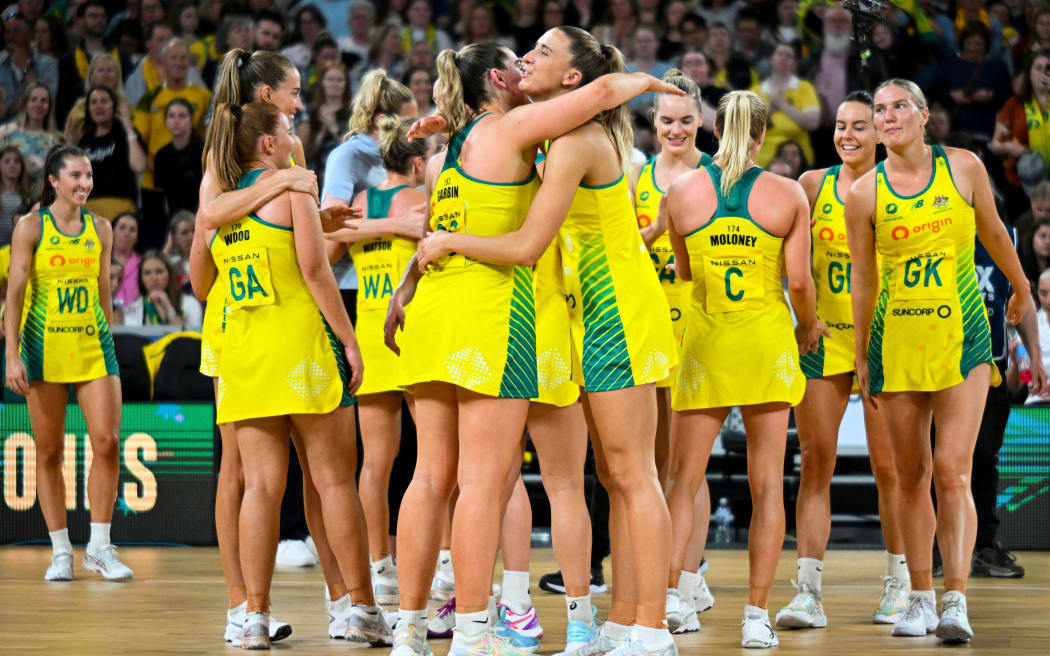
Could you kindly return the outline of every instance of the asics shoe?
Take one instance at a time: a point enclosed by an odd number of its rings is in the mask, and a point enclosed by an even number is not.
[[[872,618],[874,624],[894,624],[907,609],[910,590],[910,582],[887,576],[883,576],[883,589],[879,604]]]
[[[439,608],[435,617],[428,622],[427,627],[427,637],[433,639],[440,639],[452,637],[455,626],[455,612],[456,608],[455,597],[452,597],[448,602]]]
[[[133,578],[133,571],[121,562],[117,554],[117,548],[111,544],[95,550],[89,550],[85,552],[83,563],[84,568],[88,571],[102,574],[107,580],[127,580]]]
[[[823,610],[820,591],[814,589],[806,583],[796,583],[792,581],[797,593],[789,604],[781,609],[776,615],[775,624],[781,628],[823,628],[827,626],[827,619]]]
[[[247,602],[243,602],[234,608],[228,609],[226,616],[226,627],[224,633],[224,640],[235,646],[240,647],[240,633],[244,626],[246,615]],[[277,642],[291,635],[292,631],[290,625],[269,616],[269,636],[271,642]]]
[[[610,653],[617,649],[624,641],[618,641],[612,638],[605,633],[599,626],[591,635],[590,641],[578,647],[573,648],[557,654],[554,656],[602,656]]]
[[[692,599],[681,598],[679,594],[678,608],[678,612],[680,620],[678,627],[670,631],[675,634],[682,634],[700,631],[700,624],[697,612]],[[668,609],[668,627],[670,630],[670,612]],[[668,603],[671,601],[669,596]]]
[[[390,656],[432,656],[433,652],[426,640],[426,631],[409,622],[403,622],[397,629],[394,634],[393,647]]]
[[[517,633],[521,635],[539,640],[543,637],[543,630],[538,621],[538,617],[534,606],[530,606],[525,613],[517,613],[507,606],[501,603],[497,604],[497,610],[503,622]]]
[[[497,638],[503,641],[517,649],[529,653],[534,653],[538,651],[540,647],[540,641],[536,638],[530,637],[522,634],[509,627],[501,618],[493,627],[493,632]]]
[[[348,594],[339,600],[333,601],[329,600],[326,593],[326,603],[328,614],[328,632],[331,639],[345,639],[351,613],[352,605]]]
[[[244,623],[237,637],[237,646],[249,650],[268,650],[271,646],[271,641],[269,635],[269,627],[270,619],[268,613],[262,612],[251,612],[245,614]]]
[[[597,637],[598,630],[593,619],[591,624],[587,624],[581,621],[569,621],[567,626],[566,645],[565,649],[563,653],[568,653],[573,652],[585,646]]]
[[[947,644],[960,644],[969,642],[973,637],[973,631],[968,621],[967,606],[965,595],[958,591],[947,591],[941,598],[941,616],[936,628],[936,636]]]
[[[892,635],[900,637],[921,637],[936,630],[939,622],[934,603],[912,591],[909,596],[908,607],[899,617],[892,630]]]
[[[698,583],[693,593],[693,597],[692,601],[695,612],[699,614],[705,612],[714,606],[715,600],[703,576],[700,574]]]
[[[345,636],[346,640],[359,646],[369,645],[374,647],[379,646],[390,646],[393,642],[393,633],[384,616],[383,612],[376,606],[369,607],[361,605],[351,605]]]
[[[434,575],[430,592],[430,598],[442,602],[447,601],[453,597],[455,593],[455,589],[454,578],[440,569]]]
[[[530,653],[517,648],[507,641],[499,636],[490,628],[478,634],[468,636],[455,630],[448,656],[525,656]]]
[[[742,640],[740,645],[745,648],[770,648],[779,646],[778,636],[770,624],[768,615],[753,614],[745,616],[741,623]]]
[[[276,554],[275,564],[280,567],[312,567],[318,565],[318,559],[309,548],[304,540],[281,540],[279,542]]]
[[[628,639],[611,652],[609,652],[610,656],[678,656],[678,651],[676,643],[672,640],[665,646],[655,649],[649,649],[640,641],[632,639]]]
[[[377,604],[386,605],[395,605],[399,603],[399,593],[396,567],[391,567],[383,565],[377,566],[373,565],[372,570],[372,581],[375,598]]]
[[[45,581],[73,581],[73,554],[68,552],[59,552],[52,555],[50,566],[47,569],[44,577]]]
[[[990,545],[977,549],[972,557],[971,576],[1005,578],[1022,578],[1025,574],[1024,568],[1016,562],[1016,558],[996,540]]]

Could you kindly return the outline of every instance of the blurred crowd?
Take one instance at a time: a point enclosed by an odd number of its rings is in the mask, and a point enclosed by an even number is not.
[[[749,88],[763,95],[773,110],[758,164],[795,179],[805,170],[837,163],[831,137],[834,110],[851,90],[871,89],[884,79],[901,77],[917,81],[932,102],[927,132],[931,142],[974,149],[984,160],[996,187],[1003,219],[1017,228],[1018,248],[1035,290],[1050,263],[1050,183],[1045,182],[1050,148],[1047,101],[1050,90],[1050,5],[1044,0],[884,0],[871,29],[854,30],[854,16],[834,0],[596,0],[308,0],[57,0],[21,0],[3,9],[3,38],[0,53],[0,247],[9,242],[15,220],[35,205],[44,182],[41,169],[47,149],[60,140],[79,144],[93,161],[95,185],[88,209],[114,221],[114,289],[124,323],[174,323],[199,328],[201,309],[184,290],[200,181],[204,129],[210,114],[211,90],[224,53],[233,48],[279,51],[291,59],[301,72],[303,109],[294,120],[311,169],[322,179],[328,154],[343,140],[357,89],[365,73],[379,67],[411,89],[421,116],[433,113],[436,53],[480,41],[497,41],[524,55],[546,29],[563,24],[578,25],[623,51],[631,69],[659,76],[672,67],[680,68],[702,88],[705,114],[697,145],[714,154],[714,108],[727,90]],[[647,98],[633,100],[636,157],[648,157],[657,147]],[[1043,284],[1050,308],[1050,273]]]

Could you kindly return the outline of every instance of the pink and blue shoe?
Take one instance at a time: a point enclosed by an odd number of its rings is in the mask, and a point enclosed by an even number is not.
[[[543,630],[538,620],[537,614],[534,606],[530,606],[525,613],[517,613],[507,606],[499,602],[497,609],[503,622],[511,629],[520,635],[538,640],[543,637]]]

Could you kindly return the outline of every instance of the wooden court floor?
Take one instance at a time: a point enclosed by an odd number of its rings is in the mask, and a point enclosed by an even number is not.
[[[241,651],[224,645],[221,638],[227,601],[216,548],[127,547],[120,550],[123,558],[137,573],[134,582],[111,583],[81,570],[82,547],[76,548],[75,582],[46,584],[41,578],[50,558],[50,547],[0,547],[0,623],[5,654],[235,654]],[[930,654],[958,648],[939,646],[934,637],[911,639],[890,637],[890,628],[869,623],[880,589],[881,551],[831,551],[824,562],[824,601],[829,617],[828,630],[781,631],[779,654],[867,654],[871,653]],[[969,591],[970,617],[977,637],[972,644],[961,649],[988,654],[1050,654],[1050,552],[1024,552],[1017,554],[1028,575],[1019,580],[973,579]],[[747,553],[740,550],[708,552],[711,569],[707,576],[717,604],[702,616],[702,632],[678,637],[680,654],[756,653],[739,647],[739,623],[746,598]],[[294,635],[274,647],[277,654],[332,654],[349,649],[345,642],[327,639],[322,579],[318,568],[277,572],[273,586],[274,614],[293,625]],[[564,648],[565,613],[563,598],[537,590],[539,576],[556,568],[551,549],[533,551],[533,599],[546,632],[541,652],[549,655]],[[773,613],[790,599],[795,553],[783,553],[770,604]],[[593,597],[603,619],[610,597],[606,594]],[[449,641],[433,641],[434,653],[444,656]],[[387,654],[388,650],[356,651],[360,653]]]

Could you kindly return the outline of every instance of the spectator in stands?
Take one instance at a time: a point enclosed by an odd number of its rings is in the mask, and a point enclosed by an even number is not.
[[[952,124],[950,115],[946,108],[942,105],[935,103],[930,106],[930,111],[926,127],[927,135],[931,144],[941,145],[945,145],[950,138]]]
[[[1050,269],[1045,269],[1038,276],[1036,289],[1037,305],[1036,315],[1041,354],[1029,353],[1029,359],[1039,357],[1045,367],[1050,366]],[[1010,368],[1006,382],[1012,387],[1021,386],[1017,373],[1018,366],[1016,353],[1017,343],[1012,343],[1010,347]],[[1041,395],[1029,393],[1024,401],[1024,405],[1043,405],[1050,404],[1050,395]]]
[[[125,92],[129,101],[133,106],[137,106],[144,96],[151,94],[163,84],[165,79],[165,72],[162,60],[162,50],[167,42],[173,38],[174,32],[168,23],[156,22],[148,25],[145,32],[147,52],[127,79],[125,85]]]
[[[403,50],[407,51],[413,43],[423,40],[427,42],[433,51],[438,52],[453,47],[453,42],[445,31],[435,27],[432,23],[433,13],[430,0],[410,0],[406,8],[405,14],[406,24],[400,34]]]
[[[192,245],[195,226],[195,213],[187,210],[181,210],[172,214],[169,224],[168,238],[162,252],[171,264],[176,274],[176,285],[181,290],[186,291],[186,286],[189,282],[189,258]]]
[[[309,120],[298,125],[298,135],[302,142],[309,167],[323,175],[324,164],[329,154],[341,141],[349,119],[352,94],[346,67],[339,61],[325,63],[319,74],[319,83],[315,86],[310,103]],[[318,185],[323,189],[323,181],[319,175]]]
[[[683,0],[671,0],[664,7],[660,22],[662,37],[656,58],[666,61],[670,61],[681,55],[684,50],[682,42],[682,35],[681,30],[682,22],[688,11],[688,4]]]
[[[200,330],[203,316],[201,305],[192,295],[180,291],[177,282],[178,273],[160,250],[150,250],[142,256],[138,279],[139,297],[123,306],[124,325],[133,326],[156,325],[168,325],[181,326],[190,330]]]
[[[142,24],[147,25],[159,22],[163,22],[167,20],[167,11],[165,2],[161,0],[141,0],[140,3],[139,17]]]
[[[568,24],[577,26],[589,31],[593,27],[597,20],[597,16],[595,12],[595,4],[594,0],[570,0],[567,7],[569,15]]]
[[[202,76],[206,82],[208,88],[212,88],[223,58],[228,50],[237,49],[251,51],[253,43],[253,22],[251,18],[245,15],[234,14],[223,18],[216,31],[213,58],[206,66]]]
[[[792,140],[788,140],[780,143],[773,155],[773,159],[779,159],[788,162],[792,167],[794,173],[792,177],[796,179],[803,173],[811,168],[810,163],[806,158],[805,154],[800,144]]]
[[[408,0],[388,0],[377,5],[376,25],[392,24],[402,26],[405,24],[403,13],[406,9],[408,4]]]
[[[433,92],[436,79],[433,70],[429,68],[410,68],[402,77],[401,82],[411,90],[416,100],[419,116],[423,117],[431,115],[436,109],[433,103]]]
[[[463,35],[458,47],[462,47],[472,43],[494,42],[503,45],[512,50],[516,47],[516,42],[512,37],[500,34],[492,8],[485,4],[479,3],[473,5],[469,12]]]
[[[1017,231],[1017,240],[1019,256],[1026,273],[1034,288],[1036,278],[1045,267],[1040,267],[1039,258],[1036,254],[1036,247],[1038,243],[1040,252],[1050,253],[1050,244],[1045,233],[1037,240],[1035,233],[1038,225],[1050,224],[1050,181],[1044,181],[1037,185],[1032,192],[1028,211],[1015,219],[1014,226]]]
[[[86,97],[87,112],[84,121],[83,135],[78,143],[91,162],[94,176],[94,187],[90,198],[85,206],[92,212],[105,217],[116,216],[121,213],[135,211],[138,194],[136,179],[147,168],[147,157],[133,126],[130,115],[113,90],[107,87],[91,87]]]
[[[798,44],[778,44],[772,58],[770,76],[751,89],[768,102],[770,110],[769,125],[757,161],[760,167],[766,165],[782,142],[793,140],[800,144],[807,162],[813,162],[813,152],[809,134],[819,126],[821,116],[819,99],[816,90],[810,82],[801,79],[796,75],[798,63]]]
[[[127,112],[129,116],[133,115],[133,109],[124,94],[123,86],[119,73],[119,66],[116,60],[108,53],[100,53],[93,58],[86,80],[88,88],[95,87],[105,87],[113,90],[118,99],[118,114],[123,111]],[[72,143],[78,143],[83,133],[84,121],[86,114],[86,107],[85,98],[81,97],[70,110],[66,120],[64,132],[66,139]]]
[[[642,24],[635,30],[630,51],[634,55],[627,64],[628,71],[647,73],[659,79],[671,68],[670,64],[656,59],[656,55],[659,45],[658,28],[652,24]],[[645,111],[644,109],[652,106],[653,98],[650,93],[634,97],[629,103],[631,110],[635,112]]]
[[[701,89],[701,113],[703,118],[700,128],[697,132],[696,146],[703,152],[711,154],[716,152],[718,145],[713,133],[718,104],[722,97],[727,91],[710,83],[709,75],[711,68],[707,55],[701,51],[689,51],[682,56],[680,69]]]
[[[716,23],[720,23],[726,26],[733,25],[736,14],[739,8],[738,3],[733,0],[702,0],[701,5],[697,10],[700,15],[704,17],[708,25],[712,26]]]
[[[769,59],[773,52],[774,45],[762,39],[762,34],[760,16],[757,10],[749,7],[744,7],[737,13],[734,25],[736,30],[734,52],[748,62],[761,78],[769,73]]]
[[[785,159],[773,158],[766,167],[766,170],[771,173],[792,179],[796,179],[795,168],[792,163]]]
[[[1050,161],[1050,126],[1046,119],[1050,106],[1047,101],[1050,96],[1050,52],[1034,52],[1027,60],[1023,69],[1021,93],[1009,98],[998,114],[994,135],[988,145],[990,151],[1002,159],[1008,187],[1005,191],[1012,216],[1017,216],[1027,203],[1017,171],[1017,160],[1031,149],[1040,153],[1045,161]]]
[[[640,23],[649,24],[654,24],[658,23],[660,19],[659,12],[659,6],[662,4],[661,0],[635,0],[636,8]]]
[[[24,160],[18,148],[14,146],[8,146],[0,150],[0,247],[10,244],[14,227],[18,219],[28,211],[35,201],[29,190]],[[7,274],[4,270],[1,274]]]
[[[211,93],[204,87],[193,83],[188,79],[190,57],[187,45],[182,39],[173,38],[162,48],[161,57],[167,73],[167,78],[163,85],[141,103],[135,110],[134,125],[145,141],[151,158],[155,156],[161,148],[173,139],[167,128],[165,110],[175,98],[184,98],[193,109],[193,126],[199,135],[204,133],[204,117],[210,103]],[[143,185],[152,188],[151,180],[143,179]]]
[[[519,0],[515,5],[515,11],[509,31],[516,45],[513,49],[516,52],[525,52],[533,47],[543,32],[542,27],[542,18],[541,14],[546,4],[543,0]]]
[[[602,23],[591,29],[592,33],[600,43],[614,45],[628,57],[632,54],[630,50],[633,34],[639,23],[636,7],[634,0],[610,0],[606,14],[602,19]],[[545,7],[551,3],[544,2]]]
[[[800,40],[800,36],[796,24],[796,12],[798,5],[798,0],[778,0],[772,22],[767,28],[764,36],[766,40],[775,43],[788,43]]]
[[[69,54],[70,46],[63,23],[58,17],[52,14],[47,14],[36,19],[34,23],[34,34],[33,45],[36,52],[49,55],[56,60],[56,84],[57,82],[57,62]]]
[[[871,53],[882,61],[886,70],[885,75],[889,78],[911,79],[915,75],[917,63],[906,48],[899,47],[898,40],[899,31],[896,27],[884,22],[878,22],[873,28]]]
[[[50,55],[33,51],[33,31],[31,23],[19,14],[12,14],[6,17],[4,25],[4,38],[6,47],[0,53],[0,85],[8,98],[19,98],[30,85],[45,84],[53,97],[58,90],[58,69],[56,60]],[[13,112],[9,110],[2,116],[7,119],[12,117]]]
[[[372,37],[375,21],[375,6],[367,0],[355,0],[349,4],[347,12],[347,22],[349,26],[349,35],[338,40],[341,52],[354,55],[360,60],[366,60],[372,43]]]
[[[1031,237],[1027,244],[1022,244],[1020,256],[1023,268],[1033,288],[1037,286],[1037,282],[1041,273],[1050,267],[1050,219],[1041,219],[1034,222],[1031,232]]]
[[[139,267],[142,258],[135,250],[139,232],[137,216],[133,213],[123,213],[113,218],[113,234],[112,259],[115,264],[119,264],[122,268],[123,273],[119,285],[112,287],[112,294],[115,302],[118,298],[125,307],[139,297],[138,281]]]
[[[55,130],[55,123],[52,98],[49,88],[45,85],[38,83],[28,87],[22,97],[19,107],[19,111],[14,121],[0,127],[0,146],[15,145],[20,149],[25,160],[31,194],[35,198],[39,198],[43,184],[43,169],[47,152],[61,139],[61,135]]]
[[[1037,4],[1036,7],[1042,7],[1032,14],[1027,34],[1013,47],[1013,60],[1014,70],[1020,70],[1030,53],[1043,52],[1050,52],[1050,7]]]
[[[191,65],[198,70],[202,70],[210,60],[210,54],[214,40],[213,35],[205,31],[200,24],[200,14],[195,0],[181,0],[174,7],[171,13],[172,18],[171,23],[176,36],[184,39],[188,45],[192,56]]]
[[[409,51],[405,62],[404,69],[407,70],[417,68],[422,68],[433,71],[436,70],[435,61],[435,53],[425,41],[420,41],[415,43]]]
[[[853,51],[851,38],[852,26],[852,16],[846,9],[834,5],[824,11],[822,44],[800,63],[799,74],[804,79],[811,80],[817,91],[826,116],[824,124],[831,127],[834,123],[834,112],[841,104],[848,93],[855,90],[873,88],[873,84],[866,80],[859,54]],[[869,75],[867,79],[878,82],[886,78],[883,62],[876,54],[868,58]],[[826,142],[833,142],[829,135]]]
[[[685,53],[694,50],[706,50],[708,35],[708,27],[706,21],[703,17],[696,14],[688,14],[683,19],[681,25],[682,48]]]
[[[711,78],[713,83],[728,90],[749,89],[759,83],[757,75],[748,62],[732,51],[730,30],[724,23],[713,23],[709,30],[706,48],[706,52],[709,62],[712,66]]]
[[[293,28],[286,45],[280,52],[293,62],[300,71],[301,78],[306,79],[315,40],[322,31],[326,33],[327,25],[325,18],[314,4],[306,4],[299,7],[294,16]]]
[[[179,97],[170,101],[164,110],[165,127],[171,136],[171,142],[159,149],[154,159],[154,174],[155,186],[163,188],[166,205],[166,214],[172,215],[181,210],[196,212],[198,205],[198,195],[203,176],[202,169],[203,141],[193,126],[194,107],[187,99]]]
[[[360,79],[366,72],[376,69],[381,69],[385,71],[392,77],[399,77],[403,69],[404,46],[401,37],[401,28],[392,24],[387,24],[378,28],[367,61],[358,69],[356,77]]]
[[[991,139],[995,128],[996,114],[1003,106],[1011,92],[1009,73],[1001,59],[989,58],[989,30],[983,23],[975,22],[970,24],[960,32],[960,53],[942,62],[937,71],[931,94],[934,98],[954,110],[954,122],[957,129],[971,133],[980,140],[985,142]]]
[[[956,0],[956,12],[953,18],[949,20],[945,15],[941,14],[934,19],[942,29],[944,37],[949,43],[963,45],[965,38],[963,34],[971,24],[982,24],[987,30],[985,51],[997,57],[1000,52],[1002,33],[1002,26],[996,18],[986,11],[987,0]]]
[[[326,32],[321,32],[315,39],[305,77],[301,77],[303,88],[303,94],[307,99],[311,96],[320,79],[319,72],[327,63],[340,61],[338,46],[337,42]]]
[[[254,15],[254,46],[256,50],[260,50],[277,52],[281,48],[284,37],[284,27],[285,17],[281,12],[268,8],[258,10]]]

